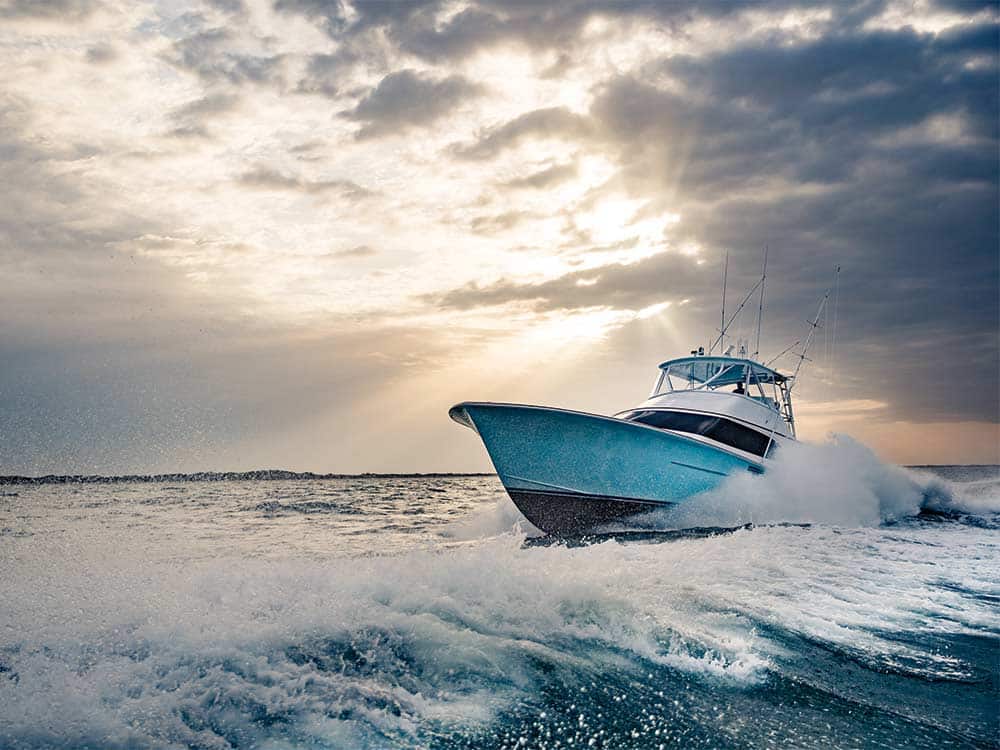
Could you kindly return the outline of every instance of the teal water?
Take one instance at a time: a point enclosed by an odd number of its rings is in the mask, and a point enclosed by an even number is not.
[[[0,748],[378,748],[997,747],[1000,669],[1000,474],[997,467],[956,467],[903,471],[841,454],[795,465],[757,484],[735,484],[674,516],[643,520],[644,535],[597,538],[586,544],[537,543],[492,477],[339,478],[327,480],[0,486]],[[739,531],[684,535],[658,532],[683,526],[722,527],[745,524]],[[848,482],[838,461],[856,462]]]

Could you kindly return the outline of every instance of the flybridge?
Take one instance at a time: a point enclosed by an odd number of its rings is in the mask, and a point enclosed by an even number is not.
[[[681,392],[685,393],[700,391],[712,392],[735,387],[733,394],[743,396],[780,414],[791,436],[795,435],[794,415],[790,395],[792,378],[748,358],[697,355],[667,361],[659,365],[660,372],[650,398]]]
[[[716,386],[729,385],[744,381],[747,375],[751,375],[760,382],[768,383],[788,381],[789,377],[750,359],[721,356],[697,356],[674,359],[660,364],[658,368],[666,372],[671,371],[675,377],[686,379],[689,383],[706,384],[712,381]]]

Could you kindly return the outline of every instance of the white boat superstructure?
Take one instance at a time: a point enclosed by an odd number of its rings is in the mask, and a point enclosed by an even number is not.
[[[695,354],[694,356],[667,361],[659,365],[659,373],[650,397],[633,409],[615,414],[617,418],[683,434],[722,450],[733,451],[758,461],[769,456],[781,442],[795,439],[789,377],[748,358],[716,357]]]

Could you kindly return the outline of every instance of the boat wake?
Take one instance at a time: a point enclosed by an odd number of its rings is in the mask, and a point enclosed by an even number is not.
[[[763,476],[738,475],[729,479],[716,489],[677,506],[651,514],[640,521],[642,525],[670,528],[694,526],[736,526],[746,524],[805,523],[853,527],[892,523],[917,516],[926,510],[959,514],[1000,512],[1000,477],[978,483],[973,487],[948,481],[936,475],[883,463],[864,445],[846,436],[837,435],[825,444],[794,443],[783,447],[781,453]]]
[[[855,712],[865,712],[865,738],[917,747],[938,747],[968,731],[988,737],[989,694],[930,720],[916,711],[899,713],[902,696],[933,682],[936,700],[960,700],[961,685],[990,683],[982,669],[998,624],[991,585],[978,583],[971,556],[954,558],[932,578],[927,575],[943,551],[910,538],[876,539],[872,531],[770,526],[655,545],[599,544],[582,548],[525,548],[516,534],[442,551],[334,561],[214,561],[209,565],[106,568],[90,574],[38,572],[31,581],[4,583],[5,601],[19,604],[2,615],[5,637],[0,656],[0,745],[7,747],[289,747],[305,745],[360,748],[537,746],[555,737],[592,748],[762,744],[771,733],[793,739],[796,726],[827,726],[830,739],[856,731]],[[965,554],[977,544],[972,536],[961,541]]]
[[[326,555],[293,546],[306,530],[344,515],[338,504],[306,514],[257,509],[274,491],[290,504],[302,492],[319,497],[329,485],[197,488],[164,506],[147,504],[164,493],[158,485],[100,489],[99,504],[90,490],[51,488],[4,501],[11,519],[41,517],[27,537],[0,535],[5,562],[0,590],[0,748],[368,748],[575,747],[616,748],[792,746],[991,747],[997,732],[996,711],[1000,525],[968,525],[965,516],[990,524],[996,502],[1000,481],[952,481],[881,466],[859,447],[840,441],[804,456],[855,462],[815,477],[815,492],[850,509],[831,516],[821,507],[796,515],[781,510],[808,493],[803,467],[760,480],[789,494],[781,501],[745,500],[744,514],[715,513],[701,529],[636,531],[579,545],[529,539],[502,504],[451,526],[445,542],[391,553],[377,548],[385,528],[381,501],[398,493],[398,483],[370,481],[350,518],[368,506],[373,530],[346,556],[336,557],[355,537],[330,536]],[[215,525],[229,536],[244,534],[246,548],[193,557],[192,539]],[[865,492],[863,503],[819,486],[845,473],[842,492]],[[466,491],[480,498],[491,496],[497,485],[483,480]],[[747,517],[753,525],[723,531],[726,520]],[[934,506],[942,515],[924,523],[919,508]],[[210,488],[213,500],[203,517],[197,515]],[[252,556],[270,540],[272,557]]]
[[[719,487],[678,505],[657,510],[581,535],[580,539],[651,539],[656,532],[717,533],[752,526],[784,524],[810,524],[847,527],[871,527],[929,516],[974,517],[973,522],[991,524],[990,516],[1000,513],[1000,475],[973,481],[952,481],[918,468],[905,468],[881,462],[869,448],[849,437],[835,434],[824,444],[790,443],[784,447],[764,475],[741,474],[729,478]],[[455,523],[449,532],[461,540],[519,531],[533,537],[542,535],[518,514],[511,501],[504,499]],[[660,541],[675,537],[660,535]]]

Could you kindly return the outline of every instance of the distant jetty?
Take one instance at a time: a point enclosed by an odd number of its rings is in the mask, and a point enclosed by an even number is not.
[[[130,475],[48,475],[35,477],[21,476],[0,476],[0,485],[68,484],[72,483],[89,484],[187,482],[263,481],[324,480],[362,478],[433,478],[491,476],[487,473],[400,473],[322,474],[310,472],[297,472],[274,469],[240,472],[209,472]]]

